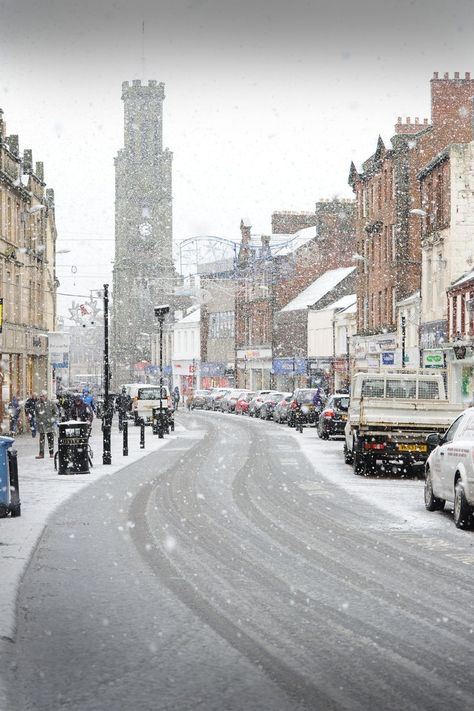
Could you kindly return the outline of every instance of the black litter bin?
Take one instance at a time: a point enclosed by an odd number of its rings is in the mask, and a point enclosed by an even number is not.
[[[58,450],[55,456],[55,469],[57,469],[59,475],[90,474],[89,438],[90,426],[88,422],[74,421],[67,422],[59,423]]]
[[[168,408],[164,408],[154,407],[152,410],[152,428],[153,434],[158,434],[160,438],[165,434],[169,434],[169,415]]]

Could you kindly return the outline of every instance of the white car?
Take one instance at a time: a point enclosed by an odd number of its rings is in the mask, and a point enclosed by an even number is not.
[[[427,439],[427,444],[436,447],[430,454],[426,463],[424,496],[426,509],[430,511],[443,510],[446,501],[453,502],[454,522],[458,528],[470,528],[474,522],[474,407],[466,410],[456,418],[445,434],[441,436],[436,433],[430,434]]]

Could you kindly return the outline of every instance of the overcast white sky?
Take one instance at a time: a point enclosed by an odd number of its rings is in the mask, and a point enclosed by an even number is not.
[[[55,188],[60,249],[71,249],[71,253],[57,256],[61,293],[87,294],[111,279],[114,220],[114,156],[123,143],[122,80],[154,78],[165,83],[164,142],[174,153],[174,239],[179,240],[201,233],[238,239],[240,217],[251,217],[254,232],[270,232],[271,212],[278,209],[312,210],[317,198],[352,197],[346,181],[351,159],[358,165],[373,152],[379,132],[388,144],[397,116],[430,117],[429,81],[433,72],[474,71],[474,3],[470,0],[326,0],[157,0],[0,0],[0,107],[4,109],[8,132],[19,134],[21,148],[33,148],[34,160],[44,160],[47,186]],[[61,297],[60,310],[66,315],[71,297]],[[143,72],[142,20],[145,24],[145,64]],[[78,267],[73,277],[71,265]]]

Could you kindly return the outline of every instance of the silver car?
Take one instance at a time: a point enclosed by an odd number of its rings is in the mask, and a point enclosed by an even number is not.
[[[433,433],[427,436],[427,445],[434,447],[427,460],[425,470],[425,478],[424,497],[426,509],[430,511],[443,510],[447,501],[453,503],[454,522],[457,527],[462,529],[471,528],[474,523],[474,408],[469,408],[456,418],[453,423],[444,435]]]

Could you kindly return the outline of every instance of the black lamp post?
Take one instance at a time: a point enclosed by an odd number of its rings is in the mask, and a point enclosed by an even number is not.
[[[111,464],[111,428],[113,411],[109,399],[110,370],[109,365],[109,346],[108,323],[108,284],[104,284],[103,300],[104,306],[104,412],[102,425],[103,437],[103,465]]]
[[[402,356],[402,362],[401,367],[405,369],[405,362],[406,356],[405,352],[406,340],[406,317],[402,315],[401,320],[401,334],[402,342],[401,340]]]
[[[158,319],[159,325],[159,356],[160,378],[160,396],[159,415],[158,434],[159,438],[163,438],[164,429],[163,414],[163,403],[162,405],[163,397],[163,325],[166,317],[170,310],[170,306],[166,304],[154,308],[155,315]]]

